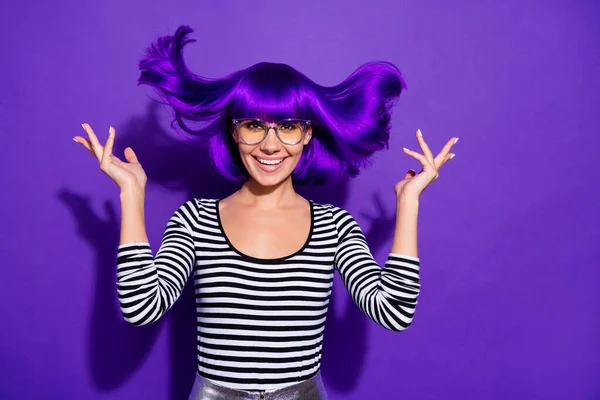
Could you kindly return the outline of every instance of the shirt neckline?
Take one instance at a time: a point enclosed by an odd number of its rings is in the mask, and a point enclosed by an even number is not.
[[[310,242],[313,234],[315,217],[314,204],[312,200],[308,199],[310,211],[310,226],[307,238],[301,248],[293,253],[282,257],[274,258],[259,258],[248,255],[238,250],[231,242],[226,234],[221,221],[221,217],[219,207],[220,199],[216,199],[215,202],[216,218],[219,229],[230,249],[232,250],[244,259],[255,262],[264,263],[275,263],[289,259],[299,254],[304,251]]]

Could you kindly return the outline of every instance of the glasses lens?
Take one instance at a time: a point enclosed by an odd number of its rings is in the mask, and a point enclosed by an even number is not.
[[[259,142],[263,139],[265,132],[266,127],[260,121],[252,120],[243,120],[239,125],[239,133],[243,141],[250,143],[255,143]]]
[[[285,143],[290,144],[295,144],[299,142],[302,138],[303,133],[304,129],[304,123],[297,121],[285,121],[281,122],[277,125],[280,139]]]

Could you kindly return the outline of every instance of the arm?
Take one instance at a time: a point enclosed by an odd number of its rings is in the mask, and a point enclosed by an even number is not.
[[[417,222],[419,202],[418,198],[401,196],[397,198],[395,233],[391,252],[401,254],[418,258],[417,239]]]
[[[397,253],[400,249],[409,249],[414,243],[416,247],[416,239],[407,238],[406,242],[399,233],[405,231],[416,231],[410,224],[410,218],[405,221],[400,221],[404,214],[398,213],[393,246],[383,269],[377,264],[371,253],[362,230],[351,215],[345,210],[333,207],[333,216],[338,232],[338,244],[334,261],[348,291],[355,302],[366,315],[382,327],[395,331],[401,331],[408,328],[412,322],[417,302],[417,297],[420,291],[419,274],[420,263],[418,257],[409,254]]]
[[[144,211],[145,189],[140,188],[136,185],[127,185],[121,191],[120,195],[121,209],[121,221],[120,244],[135,242],[148,242],[145,226]]]
[[[168,222],[158,251],[154,257],[147,239],[126,241],[118,246],[117,271],[117,288],[121,311],[125,320],[136,326],[149,324],[156,321],[169,310],[182,293],[185,283],[192,271],[195,260],[195,251],[190,222],[198,216],[193,200],[189,200],[176,210]],[[143,212],[141,216],[143,224]]]

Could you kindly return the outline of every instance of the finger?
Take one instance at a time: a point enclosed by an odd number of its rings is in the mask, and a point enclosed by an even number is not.
[[[124,153],[126,160],[130,163],[139,163],[138,159],[135,153],[131,147],[127,147],[124,151]]]
[[[435,166],[439,165],[440,166],[447,161],[447,157],[450,151],[453,146],[458,140],[458,138],[454,137],[456,138],[451,138],[442,149],[435,159]]]
[[[425,141],[423,137],[422,133],[419,128],[416,133],[417,139],[423,152],[423,153],[429,162],[433,165],[434,163],[434,158],[432,153],[429,147]]]
[[[441,164],[438,168],[438,169],[442,167],[446,162],[453,158],[456,154],[452,153],[448,154],[444,160],[443,160]]]
[[[417,159],[423,166],[427,168],[431,168],[435,169],[430,163],[424,155],[415,151],[410,150],[406,148],[403,148],[406,154],[407,154]]]
[[[408,179],[413,177],[416,176],[416,171],[414,169],[410,169],[405,175],[404,179]]]
[[[418,174],[425,172],[426,175],[431,175],[432,180],[438,179],[439,175],[439,171],[435,166],[431,165],[424,155],[414,151],[404,148],[404,150],[407,154],[412,156],[420,161],[423,166],[422,171]]]
[[[73,139],[78,143],[85,147],[91,154],[95,156],[94,152],[89,141],[86,139],[80,136],[75,136]]]
[[[103,151],[103,147],[98,140],[98,139],[90,125],[86,123],[83,123],[82,126],[88,135],[94,154],[98,160],[98,162],[101,162],[102,155]]]
[[[102,151],[104,150],[92,128],[88,123],[84,123],[80,125],[84,128],[83,129],[87,134],[89,139],[88,142],[90,145],[92,153],[96,159],[100,162],[102,155]]]
[[[125,163],[120,159],[114,155],[111,154],[110,157],[110,161],[117,165],[121,165]]]
[[[103,162],[105,163],[110,160],[110,156],[112,155],[112,149],[114,144],[115,130],[112,126],[109,126],[109,136],[108,138],[103,152],[101,164]]]

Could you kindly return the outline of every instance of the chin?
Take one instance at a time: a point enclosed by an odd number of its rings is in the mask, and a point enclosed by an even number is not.
[[[269,177],[265,178],[259,174],[251,174],[251,176],[260,186],[267,187],[273,187],[278,185],[287,179],[288,176],[276,177]]]

